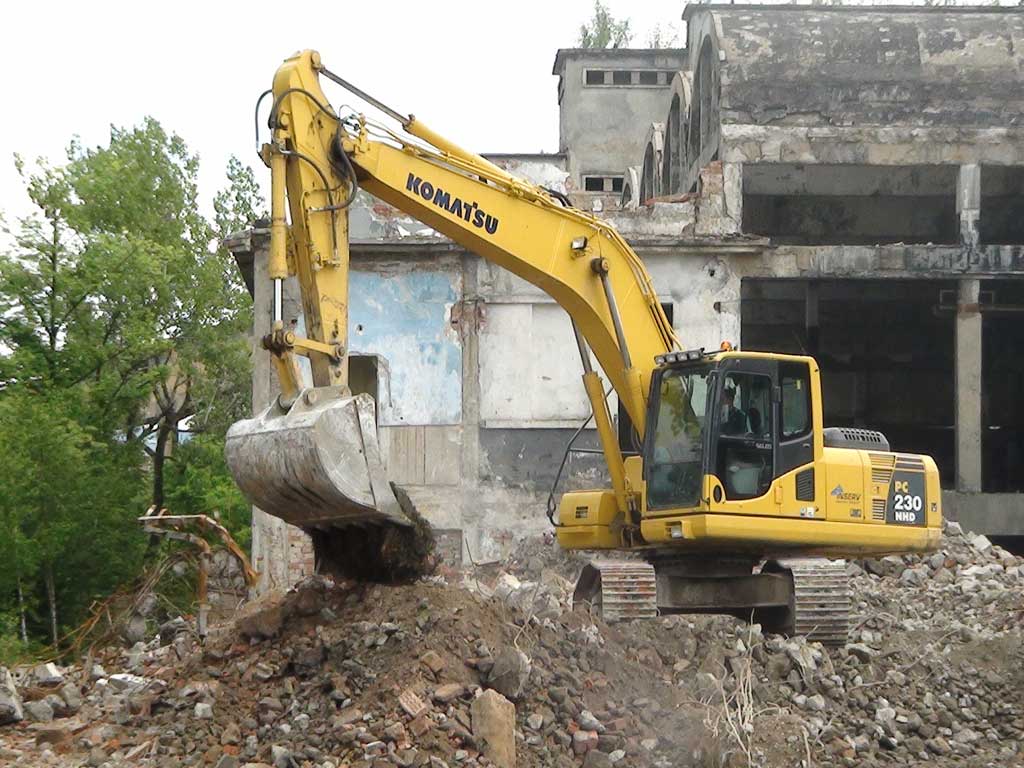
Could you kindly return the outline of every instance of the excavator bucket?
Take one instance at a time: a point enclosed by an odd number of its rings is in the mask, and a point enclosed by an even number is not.
[[[394,580],[418,575],[426,570],[432,544],[429,526],[416,512],[405,493],[387,480],[380,454],[372,397],[364,394],[344,398],[325,388],[305,390],[287,411],[276,403],[254,418],[235,423],[228,431],[225,449],[226,460],[236,482],[249,501],[263,511],[309,532],[313,538],[320,570],[340,575],[381,580]]]

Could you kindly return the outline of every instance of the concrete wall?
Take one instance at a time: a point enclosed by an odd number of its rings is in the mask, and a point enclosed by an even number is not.
[[[850,6],[815,7],[700,5],[686,7],[691,58],[711,36],[720,66],[722,124],[793,126],[887,126],[891,125],[1000,127],[1014,125],[1024,107],[1024,92],[1020,87],[1024,18],[1016,8],[970,7],[877,8]]]
[[[642,157],[645,139],[652,122],[663,120],[670,104],[672,78],[685,59],[685,51],[673,49],[652,50],[634,49],[562,49],[556,57],[552,73],[559,76],[559,151],[567,155],[569,175],[576,191],[582,191],[582,174],[622,174],[627,165],[637,164],[635,158]],[[613,71],[640,70],[661,70],[668,74],[661,85],[586,85],[585,73],[588,69]]]
[[[377,358],[378,378],[378,424],[383,427],[460,424],[461,418],[461,384],[462,362],[461,339],[451,324],[451,311],[462,295],[460,263],[457,257],[396,260],[373,258],[354,264],[350,279],[350,348],[352,353],[373,355]]]

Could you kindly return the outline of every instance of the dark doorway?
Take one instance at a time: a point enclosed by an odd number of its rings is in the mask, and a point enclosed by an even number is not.
[[[984,492],[1024,492],[1024,353],[1024,281],[992,280],[981,283],[982,335],[982,487]]]
[[[379,418],[379,400],[378,355],[354,354],[349,356],[349,386],[353,395],[366,393],[373,397],[375,405],[375,418]]]

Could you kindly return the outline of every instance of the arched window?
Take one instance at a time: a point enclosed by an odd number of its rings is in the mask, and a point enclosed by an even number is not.
[[[680,100],[678,94],[675,94],[672,100],[667,121],[664,143],[664,152],[662,174],[662,190],[667,193],[674,194],[678,191],[679,179],[679,162],[680,148],[678,141],[680,122]]]
[[[709,143],[715,139],[715,124],[718,119],[718,75],[711,37],[705,37],[702,44],[695,68],[689,112],[689,120],[685,128],[687,139],[687,152],[685,177],[692,181],[696,173],[696,163],[707,162],[710,158],[703,156],[709,148]]]
[[[657,172],[655,168],[655,155],[654,148],[651,142],[647,142],[642,169],[641,183],[640,188],[640,204],[643,205],[646,201],[655,196],[655,175]]]

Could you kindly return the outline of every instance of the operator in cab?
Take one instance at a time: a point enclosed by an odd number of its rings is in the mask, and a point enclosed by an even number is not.
[[[740,409],[735,406],[735,389],[726,387],[723,391],[723,396],[721,414],[721,430],[722,434],[731,435],[740,435],[747,433],[747,421],[746,414]]]

